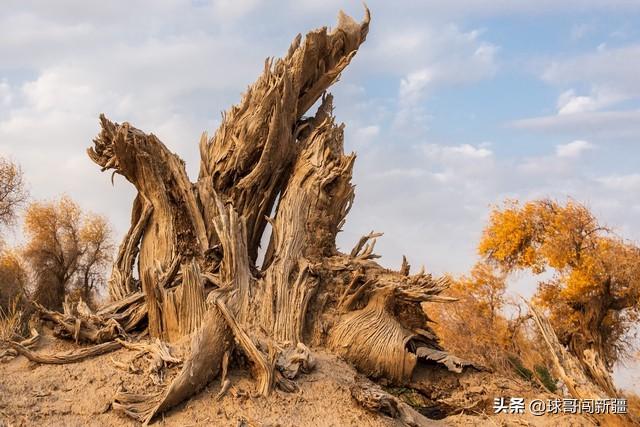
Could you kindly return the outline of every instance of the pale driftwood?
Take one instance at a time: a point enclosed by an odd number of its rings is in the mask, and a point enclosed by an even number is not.
[[[108,284],[110,295],[116,301],[123,299],[135,291],[136,287],[133,277],[133,269],[138,251],[138,246],[145,228],[148,220],[152,212],[153,208],[147,201],[138,196],[134,201],[134,207],[132,211],[131,227],[122,242],[117,255]]]
[[[285,378],[291,380],[297,378],[300,373],[310,373],[315,367],[316,362],[309,348],[302,343],[298,343],[295,347],[292,347],[281,353],[276,362],[276,366]]]
[[[301,140],[302,149],[294,166],[294,171],[280,200],[274,224],[275,233],[270,241],[268,254],[273,254],[265,274],[262,298],[261,324],[265,325],[268,332],[275,340],[297,342],[302,341],[308,305],[317,293],[319,282],[319,270],[324,258],[336,253],[335,240],[340,225],[350,209],[354,194],[350,179],[355,156],[345,156],[343,152],[343,126],[336,125],[332,115],[332,97],[328,95],[324,99],[313,119],[307,124]]]
[[[31,328],[30,333],[31,331],[31,336],[28,338],[21,341],[20,342],[21,345],[27,348],[32,349],[36,346],[39,341],[41,337],[39,333],[35,328]]]
[[[338,302],[337,306],[341,309],[344,307],[344,303],[345,299],[350,292],[355,288],[356,288],[357,283],[362,279],[363,275],[361,271],[356,271],[348,285],[343,292]]]
[[[259,350],[253,341],[237,322],[235,318],[226,306],[220,299],[216,298],[215,303],[218,309],[224,317],[236,340],[241,347],[256,367],[258,382],[258,393],[266,397],[271,391],[273,381],[273,375],[274,363],[270,363],[265,355]]]
[[[220,390],[213,400],[218,401],[220,401],[224,396],[227,392],[231,386],[231,382],[229,379],[225,379],[222,384]]]
[[[165,411],[194,395],[207,385],[220,371],[220,363],[224,354],[231,346],[231,341],[225,341],[231,334],[224,319],[217,308],[212,307],[205,312],[200,328],[193,335],[190,354],[185,361],[179,374],[165,390],[159,393],[144,395],[127,392],[123,390],[118,391],[114,399],[113,408],[144,423],[150,422],[155,415]]]
[[[41,317],[46,320],[54,322],[58,327],[55,332],[58,336],[71,338],[76,342],[81,341],[95,343],[101,343],[113,341],[117,337],[126,337],[126,333],[120,324],[114,319],[101,320],[97,323],[93,319],[81,317],[77,317],[49,310],[41,306],[34,304],[40,313]]]
[[[363,259],[369,259],[378,258],[378,256],[373,253],[377,237],[382,237],[383,233],[377,233],[372,231],[368,234],[361,237],[350,253],[351,257]],[[367,242],[372,241],[369,243]]]
[[[409,379],[417,361],[416,355],[407,350],[407,344],[414,335],[411,331],[402,326],[389,312],[390,305],[393,301],[393,288],[386,288],[373,295],[366,307],[343,316],[342,320],[333,330],[329,343],[332,349],[352,362],[358,367],[360,371],[374,377],[385,377],[395,381],[401,382]]]
[[[119,339],[114,340],[119,343],[124,347],[128,349],[138,351],[138,357],[144,354],[150,354],[164,363],[169,364],[178,364],[183,361],[179,358],[174,356],[170,347],[165,343],[157,339],[156,339],[150,343],[140,342],[130,342]]]
[[[407,260],[406,256],[403,255],[401,268],[400,269],[400,273],[405,276],[409,276],[411,266],[410,265]]]
[[[556,372],[571,394],[573,396],[578,399],[603,399],[607,397],[607,393],[587,377],[576,357],[569,353],[559,341],[548,319],[532,304],[524,300],[527,305],[532,316],[549,351]]]
[[[113,341],[104,343],[89,347],[76,349],[66,352],[54,354],[43,354],[34,352],[19,343],[10,341],[5,343],[15,350],[19,354],[25,357],[32,362],[44,364],[66,364],[78,362],[88,358],[104,354],[114,351],[122,347],[120,343]]]
[[[349,296],[346,300],[339,304],[339,308],[341,312],[350,311],[356,304],[375,282],[374,280],[368,280],[359,286],[355,288],[355,292]]]
[[[472,368],[478,371],[489,370],[485,367],[468,361],[444,351],[423,346],[416,348],[415,353],[419,360],[431,361],[445,366],[450,371],[456,373],[462,373],[465,368]]]
[[[406,426],[415,427],[441,426],[445,424],[440,422],[428,419],[410,406],[394,396],[384,391],[378,386],[366,380],[361,380],[351,387],[351,394],[358,404],[371,411],[396,419]]]
[[[40,339],[40,334],[36,329],[32,328],[30,332],[31,332],[31,336],[18,342],[24,348],[31,350],[37,345]],[[7,361],[15,357],[19,354],[18,351],[10,347],[0,351],[0,361]],[[21,339],[20,335],[12,338],[15,339]]]

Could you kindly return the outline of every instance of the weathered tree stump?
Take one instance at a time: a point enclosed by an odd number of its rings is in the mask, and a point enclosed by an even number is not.
[[[336,29],[323,28],[295,38],[284,59],[267,60],[261,77],[248,89],[240,103],[224,114],[222,123],[212,138],[203,133],[199,146],[201,161],[197,183],[189,182],[184,162],[157,138],[126,123],[118,124],[100,116],[102,130],[87,153],[99,167],[125,177],[138,191],[131,213],[131,226],[120,247],[108,285],[113,302],[96,313],[44,313],[68,337],[96,343],[108,342],[145,329],[152,338],[174,343],[191,335],[190,352],[177,376],[161,393],[146,395],[118,392],[113,407],[145,423],[196,393],[222,371],[224,376],[234,349],[242,351],[253,368],[259,393],[266,395],[275,387],[292,391],[296,375],[314,367],[307,345],[325,347],[353,363],[364,374],[398,383],[408,382],[416,365],[422,359],[454,366],[437,342],[421,303],[452,300],[439,295],[449,283],[422,272],[412,275],[406,258],[397,272],[385,269],[372,260],[377,232],[363,237],[349,254],[338,252],[335,241],[355,198],[351,178],[355,155],[343,153],[343,126],[334,122],[332,96],[326,92],[353,58],[368,33],[370,18],[368,9],[361,24],[340,12]],[[386,399],[392,415],[421,426],[424,420],[393,399],[374,393]],[[256,265],[258,249],[268,222],[272,230],[262,266]],[[320,105],[314,115],[304,116],[318,100]],[[366,390],[353,394],[370,400]]]

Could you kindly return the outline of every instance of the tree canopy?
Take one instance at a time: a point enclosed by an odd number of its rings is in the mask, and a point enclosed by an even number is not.
[[[111,240],[111,229],[106,219],[102,216],[83,212],[75,202],[66,196],[56,201],[46,202],[35,202],[28,206],[25,217],[25,233],[28,239],[23,252],[24,256],[34,273],[36,280],[34,298],[40,303],[49,308],[60,309],[66,292],[77,290],[85,301],[90,300],[98,284],[102,283],[104,274],[111,257],[113,246]]]
[[[25,293],[28,281],[28,276],[23,262],[19,254],[16,250],[8,249],[0,251],[0,309],[6,310],[15,302],[17,298],[21,298]]]
[[[500,266],[504,271],[529,270],[535,274],[551,271],[551,278],[540,283],[534,300],[547,311],[553,326],[561,342],[583,363],[586,370],[605,390],[614,389],[609,379],[598,378],[599,367],[607,371],[631,348],[628,338],[633,323],[640,316],[640,248],[635,244],[625,241],[600,224],[587,207],[571,200],[564,204],[546,199],[528,202],[523,204],[513,201],[493,210],[479,246],[479,251],[488,261]]]
[[[15,222],[18,208],[26,202],[28,194],[26,190],[22,170],[18,165],[4,158],[0,157],[0,226],[4,226],[13,225]]]

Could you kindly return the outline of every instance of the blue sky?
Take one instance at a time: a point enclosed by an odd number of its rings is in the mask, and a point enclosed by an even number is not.
[[[541,197],[574,198],[590,206],[599,218],[625,237],[640,243],[640,2],[635,0],[567,0],[563,1],[457,0],[442,2],[368,2],[373,18],[368,39],[334,88],[337,119],[346,122],[345,147],[358,153],[355,169],[356,201],[338,244],[349,249],[359,236],[372,230],[386,232],[376,245],[385,266],[398,267],[404,253],[416,268],[423,264],[434,273],[466,273],[476,260],[475,248],[491,207],[509,197],[524,200]],[[84,153],[98,130],[98,113],[154,133],[185,159],[192,178],[198,167],[197,141],[202,130],[214,131],[221,115],[261,71],[265,57],[283,55],[296,33],[334,23],[339,8],[359,18],[363,7],[356,1],[162,0],[152,2],[4,1],[0,24],[0,153],[22,163],[33,197],[41,199],[68,193],[86,208],[109,216],[119,236],[127,229],[133,190],[120,178],[112,189],[108,174],[101,174]],[[530,296],[535,283],[525,277],[513,282],[511,289]],[[624,386],[639,386],[637,370],[625,370]]]

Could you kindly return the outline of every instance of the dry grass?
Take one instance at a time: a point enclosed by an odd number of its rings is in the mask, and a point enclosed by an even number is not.
[[[0,340],[13,340],[17,334],[18,335],[21,328],[22,311],[19,308],[19,298],[15,298],[9,305],[7,309],[0,308]]]
[[[640,425],[640,396],[633,392],[628,391],[624,393],[623,397],[627,399],[628,407],[628,412],[631,416],[632,420],[637,424],[635,425]]]

